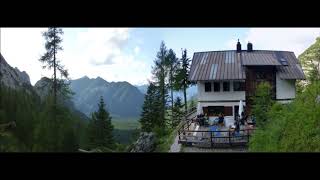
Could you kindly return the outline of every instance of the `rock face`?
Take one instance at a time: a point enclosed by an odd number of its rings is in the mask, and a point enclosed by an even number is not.
[[[28,75],[25,71],[21,72],[18,68],[13,68],[7,63],[1,53],[0,55],[0,82],[4,84],[6,86],[15,89],[25,87],[31,87],[30,79]]]
[[[137,141],[133,144],[133,146],[130,151],[131,152],[152,152],[154,150],[155,146],[155,137],[154,133],[150,133],[142,132],[140,135],[140,136]]]
[[[45,97],[47,97],[48,94],[52,88],[50,85],[51,84],[51,80],[49,78],[45,77],[42,78],[38,81],[36,83],[34,87],[34,88],[36,92],[40,97],[43,101]]]

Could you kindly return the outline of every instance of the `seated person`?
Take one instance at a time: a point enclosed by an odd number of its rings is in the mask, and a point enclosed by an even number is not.
[[[219,114],[218,122],[219,124],[223,124],[224,122],[224,117],[222,113]]]
[[[230,125],[229,128],[230,133],[231,131],[231,135],[234,135],[235,129],[235,125]]]

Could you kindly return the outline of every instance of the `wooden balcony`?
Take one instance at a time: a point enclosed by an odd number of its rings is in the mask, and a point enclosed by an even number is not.
[[[241,126],[239,131],[237,133],[233,130],[223,126],[199,126],[198,123],[191,119],[186,120],[180,127],[178,131],[179,143],[189,146],[194,146],[206,148],[215,148],[222,147],[222,148],[234,146],[246,146],[249,142],[251,134],[254,132],[255,128],[250,128],[246,126]]]

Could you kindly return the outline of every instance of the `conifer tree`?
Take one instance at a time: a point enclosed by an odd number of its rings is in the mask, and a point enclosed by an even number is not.
[[[153,128],[157,126],[161,126],[161,116],[160,118],[161,112],[158,110],[161,109],[161,100],[160,93],[158,87],[156,87],[154,83],[150,82],[149,86],[148,87],[147,92],[145,96],[144,103],[142,109],[141,117],[139,121],[140,122],[142,131],[149,132],[150,132],[154,129]]]
[[[184,101],[185,111],[186,113],[188,108],[187,105],[187,95],[186,93],[187,89],[191,84],[188,80],[190,64],[190,60],[187,56],[187,51],[185,48],[182,53],[182,57],[179,61],[179,67],[177,70],[177,72],[174,79],[175,80],[174,83],[175,90],[183,90],[184,96]]]
[[[100,100],[100,101],[98,105],[98,109],[96,112],[92,113],[92,118],[89,123],[88,128],[88,146],[90,149],[101,148],[107,148],[112,149],[115,147],[115,143],[114,138],[112,133],[113,131],[113,126],[111,122],[111,116],[110,116],[108,111],[106,111],[105,106],[105,104],[102,96],[101,95]]]
[[[173,113],[172,126],[172,127],[176,127],[181,121],[183,117],[183,112],[182,110],[183,106],[181,102],[181,98],[179,97],[177,97],[174,103]]]
[[[60,28],[48,28],[48,31],[44,32],[43,35],[44,36],[46,41],[45,46],[46,51],[44,55],[38,60],[41,62],[46,64],[42,67],[44,68],[53,69],[53,88],[54,102],[54,106],[58,105],[57,104],[57,94],[58,90],[65,86],[64,85],[65,81],[61,80],[58,80],[57,75],[57,71],[59,71],[61,75],[62,78],[67,78],[68,80],[68,72],[61,63],[57,56],[58,51],[64,50],[63,49],[61,45],[60,45],[62,41],[63,30]]]
[[[161,99],[160,104],[158,107],[159,113],[160,111],[159,120],[159,124],[157,124],[161,127],[165,127],[166,123],[166,108],[168,96],[168,86],[166,82],[166,78],[168,77],[169,68],[168,67],[168,52],[167,47],[166,47],[164,42],[161,42],[160,49],[157,54],[157,58],[155,61],[155,65],[152,70],[153,75],[154,73],[154,78],[156,86],[157,88],[158,86],[160,95],[159,93]]]
[[[177,72],[178,62],[178,57],[177,59],[176,55],[172,49],[168,50],[167,61],[169,69],[169,76],[168,78],[169,82],[169,86],[171,95],[170,99],[171,103],[171,115],[172,117],[173,116],[174,102],[173,92],[174,90],[174,76]]]

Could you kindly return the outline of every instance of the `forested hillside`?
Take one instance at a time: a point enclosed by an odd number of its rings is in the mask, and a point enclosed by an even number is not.
[[[81,147],[84,142],[84,131],[86,126],[86,122],[82,120],[77,115],[71,113],[66,107],[58,106],[57,121],[54,121],[51,109],[52,105],[52,99],[48,98],[45,102],[41,102],[39,96],[27,93],[25,90],[13,90],[2,85],[0,91],[1,96],[0,101],[0,124],[5,124],[10,122],[14,122],[14,126],[1,129],[0,144],[0,151],[4,152],[73,152],[78,151],[78,148]]]

